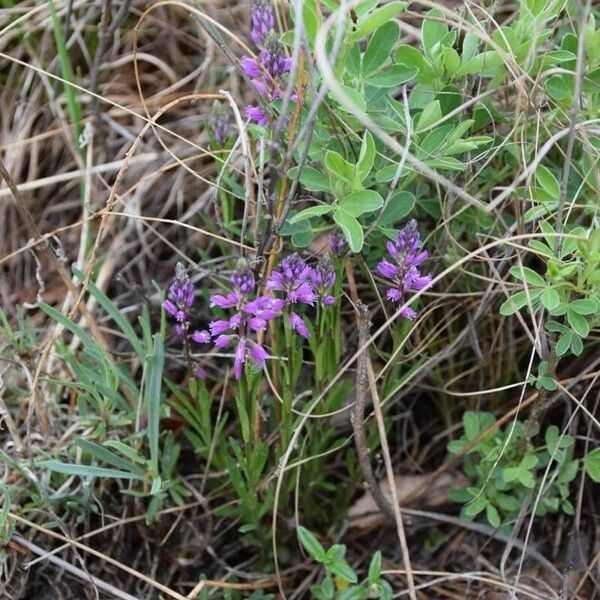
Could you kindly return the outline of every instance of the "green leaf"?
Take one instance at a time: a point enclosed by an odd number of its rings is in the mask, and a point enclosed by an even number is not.
[[[478,413],[471,411],[466,411],[463,416],[463,422],[466,440],[470,441],[474,440],[480,432],[480,426]]]
[[[340,204],[340,209],[353,216],[356,217],[368,212],[372,212],[380,209],[383,204],[383,198],[376,192],[372,190],[364,190],[351,193]]]
[[[472,501],[467,504],[464,509],[465,515],[469,517],[473,517],[485,510],[487,505],[488,501],[484,494],[481,493]]]
[[[150,452],[150,458],[153,474],[157,475],[159,471],[158,463],[159,459],[159,430],[161,397],[162,379],[165,357],[164,352],[163,337],[159,334],[153,335],[153,343],[152,354],[147,357],[144,377],[147,382],[145,398],[147,410],[148,423],[147,426],[147,434]]]
[[[585,471],[590,478],[595,482],[600,483],[600,448],[596,448],[587,454],[584,460]]]
[[[89,441],[79,437],[74,443],[85,452],[90,454],[104,462],[112,465],[127,472],[131,472],[143,477],[145,471],[138,465],[133,464],[110,451],[106,448],[95,443]]]
[[[438,122],[442,116],[441,106],[439,101],[435,100],[426,105],[421,114],[417,122],[415,129],[417,133],[422,131]]]
[[[504,316],[508,316],[514,314],[527,305],[529,300],[533,301],[542,293],[542,289],[539,288],[535,289],[529,290],[529,294],[524,290],[518,292],[504,301],[499,310],[500,314]]]
[[[531,285],[537,287],[545,287],[546,285],[544,278],[532,269],[527,267],[515,266],[510,269],[510,273],[516,278],[522,281],[525,281]]]
[[[381,551],[376,551],[371,560],[368,571],[368,580],[371,585],[377,583],[381,575],[382,556]]]
[[[324,164],[329,172],[342,178],[351,183],[354,176],[354,166],[345,160],[342,155],[335,151],[330,150],[326,152],[325,157]]]
[[[539,165],[536,170],[536,179],[538,183],[548,194],[552,199],[557,200],[560,198],[560,186],[558,181],[554,175],[549,169],[542,165]]]
[[[437,44],[448,32],[448,28],[444,21],[444,13],[438,9],[432,9],[427,13],[426,17],[423,21],[421,30],[423,47],[429,55],[433,54]]]
[[[307,208],[301,211],[288,220],[290,224],[295,224],[301,221],[309,219],[313,217],[321,216],[329,213],[334,210],[334,207],[330,205],[316,205]]]
[[[446,71],[450,77],[453,77],[460,67],[461,60],[459,55],[457,51],[453,48],[445,48],[443,56],[444,60],[444,64]]]
[[[573,76],[559,75],[556,74],[551,76],[545,81],[544,86],[549,96],[558,101],[564,101],[572,97],[574,87],[573,82]]]
[[[478,54],[460,66],[455,75],[457,77],[463,77],[467,75],[473,75],[477,74],[481,77],[495,77],[500,71],[503,63],[499,55],[494,51],[488,51]]]
[[[394,1],[383,6],[375,11],[361,22],[353,34],[354,39],[359,39],[364,37],[377,29],[392,19],[406,8],[406,2]]]
[[[367,129],[363,137],[358,161],[355,170],[355,178],[357,178],[359,182],[363,182],[370,173],[374,163],[376,152],[375,143],[372,135]]]
[[[88,465],[83,465],[64,463],[57,460],[47,460],[38,462],[36,464],[51,471],[68,475],[73,475],[81,477],[97,477],[111,479],[128,479],[141,480],[140,476],[129,471],[123,471]]]
[[[365,80],[369,85],[381,88],[387,88],[399,86],[411,80],[417,75],[418,71],[415,67],[408,66],[403,64],[397,64],[386,67],[367,76]]]
[[[356,218],[343,210],[339,209],[332,214],[335,221],[342,230],[347,241],[352,251],[356,253],[361,252],[364,242],[364,234],[360,224]]]
[[[552,311],[558,307],[560,303],[560,297],[554,288],[549,287],[544,289],[540,297],[542,303],[547,310]]]
[[[493,504],[489,503],[486,506],[486,517],[488,521],[492,527],[497,528],[500,526],[501,522],[500,516],[496,508]]]
[[[581,338],[585,338],[589,334],[590,328],[589,324],[586,318],[569,307],[567,311],[567,319],[569,324],[573,329]]]
[[[412,211],[415,203],[415,197],[411,192],[405,191],[397,191],[390,199],[380,218],[380,226],[390,226],[404,218]]]
[[[596,302],[592,300],[588,299],[579,299],[575,300],[569,304],[569,309],[580,315],[591,315],[596,313],[598,309]]]
[[[330,188],[328,180],[324,173],[312,167],[304,166],[302,169],[299,179],[300,182],[305,189],[316,192],[329,192]],[[296,175],[298,168],[294,166],[288,173],[288,178],[293,179]]]
[[[317,539],[309,530],[302,526],[297,526],[297,532],[298,538],[300,542],[309,555],[314,558],[318,562],[323,563],[326,559],[326,553],[322,545]]]
[[[372,36],[365,52],[363,59],[363,72],[367,75],[377,70],[385,62],[390,58],[393,47],[397,43],[400,33],[400,28],[396,21],[389,21],[378,28]]]
[[[341,560],[332,562],[328,565],[328,569],[334,574],[351,583],[356,583],[358,579],[356,574],[349,564],[344,560]]]

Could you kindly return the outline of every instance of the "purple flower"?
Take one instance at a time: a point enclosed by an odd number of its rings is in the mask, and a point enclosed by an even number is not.
[[[286,304],[295,304],[299,303],[313,305],[316,299],[316,295],[313,289],[310,279],[311,269],[301,257],[296,253],[290,255],[281,261],[278,271],[274,271],[268,279],[266,285],[267,289],[283,292]]]
[[[247,338],[248,331],[260,332],[266,329],[268,320],[278,317],[285,305],[285,301],[265,296],[261,296],[253,300],[248,299],[256,290],[256,283],[254,275],[251,269],[244,264],[234,271],[230,279],[234,290],[224,295],[216,294],[211,297],[211,306],[226,310],[231,308],[235,311],[229,318],[213,320],[209,325],[210,332],[215,339],[215,347],[219,349],[227,348],[233,340],[237,338],[237,343],[234,356],[234,378],[239,379],[243,371],[243,367],[247,356],[260,368],[264,367],[264,363],[267,353],[261,346]]]
[[[250,78],[258,93],[268,104],[282,97],[283,76],[292,69],[292,59],[285,56],[281,42],[271,33],[264,41],[264,46],[256,59],[244,55],[241,60],[241,66],[245,74]],[[264,127],[268,122],[268,117],[259,105],[250,105],[245,108],[246,117]],[[291,98],[294,102],[298,97],[292,94]]]
[[[184,267],[181,263],[177,263],[176,268],[176,274],[169,288],[167,298],[163,303],[163,307],[167,313],[173,317],[180,323],[188,322],[189,317],[189,313],[194,301],[194,290],[193,285]]]
[[[307,340],[309,336],[309,332],[303,319],[299,315],[294,312],[290,312],[290,324],[293,330],[297,332],[301,336]]]
[[[336,277],[334,268],[331,259],[327,258],[321,260],[310,272],[310,278],[313,287],[320,299],[322,305],[326,306],[334,304],[336,300],[330,293],[336,282]]]
[[[406,224],[404,228],[400,231],[396,240],[387,242],[386,247],[393,262],[385,259],[381,260],[376,267],[381,276],[391,281],[392,285],[386,292],[386,298],[395,303],[403,303],[408,292],[421,290],[431,282],[432,278],[430,274],[422,275],[418,267],[428,258],[428,251],[419,251],[421,244],[416,221],[413,219]],[[402,317],[411,320],[416,316],[416,312],[410,307],[405,307],[401,312]]]
[[[258,47],[262,47],[266,39],[273,30],[275,25],[275,20],[273,10],[269,0],[253,0],[250,13],[251,21],[251,31],[250,35],[254,43]]]
[[[247,118],[251,121],[256,123],[261,126],[266,126],[268,122],[268,117],[260,106],[249,105],[245,107],[245,114]]]
[[[210,342],[211,338],[211,334],[205,330],[200,331],[196,330],[191,334],[191,339],[197,343],[203,344]]]

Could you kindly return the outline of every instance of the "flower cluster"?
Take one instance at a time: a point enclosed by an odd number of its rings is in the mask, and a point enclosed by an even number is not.
[[[294,331],[304,338],[309,338],[308,329],[303,319],[296,311],[296,306],[303,304],[311,306],[318,300],[325,306],[335,303],[335,299],[331,294],[336,278],[334,270],[330,260],[324,260],[313,269],[295,252],[282,260],[277,271],[273,272],[267,281],[266,288],[282,294],[285,305],[288,309],[289,324]]]
[[[246,337],[251,332],[265,331],[268,321],[279,316],[285,304],[282,300],[278,300],[268,296],[260,296],[253,300],[249,299],[256,289],[255,277],[249,267],[243,266],[234,271],[231,277],[232,291],[225,295],[216,294],[211,297],[210,305],[224,310],[232,310],[231,316],[226,319],[213,320],[209,325],[210,331],[217,349],[223,349],[229,346],[233,342],[237,343],[234,355],[234,376],[237,380],[241,377],[243,366],[248,356],[259,368],[263,368],[268,354],[262,346]]]
[[[268,0],[253,0],[251,11],[251,18],[252,24],[251,37],[259,51],[258,58],[243,56],[241,60],[241,66],[245,73],[251,80],[256,90],[264,100],[269,103],[282,97],[283,76],[291,70],[292,60],[286,57],[281,42],[276,38],[274,30],[275,21],[272,8]],[[262,126],[267,124],[268,118],[263,109],[258,105],[248,105],[245,110],[246,117]],[[296,96],[292,96],[293,101]]]
[[[407,223],[399,233],[395,242],[389,241],[386,246],[392,261],[384,259],[377,266],[378,272],[385,278],[392,282],[386,293],[387,300],[397,303],[403,303],[406,293],[421,290],[431,282],[432,278],[431,274],[425,275],[421,274],[419,267],[429,256],[426,250],[420,250],[421,242],[415,219]],[[400,314],[407,319],[413,319],[417,313],[410,307],[405,307]]]
[[[271,274],[266,283],[266,289],[280,296],[262,295],[256,297],[256,281],[252,270],[245,264],[241,264],[233,273],[230,279],[232,285],[230,291],[225,294],[213,294],[210,299],[210,307],[228,312],[228,317],[215,319],[210,322],[207,330],[193,332],[190,339],[199,343],[213,342],[216,349],[221,350],[235,344],[233,373],[236,380],[241,377],[245,363],[249,358],[258,368],[264,368],[268,353],[262,345],[251,339],[252,335],[266,330],[268,322],[284,314],[287,322],[291,329],[305,339],[309,337],[308,327],[298,311],[301,305],[314,306],[317,302],[326,307],[335,303],[335,297],[331,294],[337,280],[331,258],[326,257],[314,267],[310,266],[295,252],[283,259],[278,269]],[[176,331],[180,337],[187,338],[189,325],[189,315],[194,299],[194,289],[182,265],[178,265],[176,275],[169,289],[168,296],[163,305],[167,313],[177,320]]]
[[[211,338],[210,333],[205,330],[195,330],[189,335],[191,312],[195,297],[194,288],[185,268],[181,263],[177,263],[175,276],[172,281],[168,291],[167,298],[163,303],[163,307],[166,312],[176,320],[174,329],[177,336],[187,344],[190,339],[195,342],[200,344],[204,344],[209,342]],[[205,374],[204,370],[199,367],[196,371],[197,377],[204,378]]]

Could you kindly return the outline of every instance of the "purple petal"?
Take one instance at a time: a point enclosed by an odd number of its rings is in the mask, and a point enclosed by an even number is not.
[[[163,303],[163,307],[165,311],[169,314],[174,317],[179,313],[178,309],[173,302],[169,300],[165,300]]]
[[[209,323],[209,328],[212,335],[215,336],[219,335],[230,329],[230,324],[228,320],[217,320]]]
[[[399,302],[402,300],[403,296],[402,292],[399,289],[395,288],[389,288],[386,293],[386,298],[389,300],[393,302]]]
[[[261,69],[259,64],[256,59],[254,59],[248,56],[243,56],[241,60],[241,66],[247,76],[251,78],[261,77]]]
[[[334,296],[330,295],[327,295],[323,297],[322,301],[323,305],[329,306],[334,304],[336,303],[336,299]]]
[[[209,332],[205,330],[199,331],[201,330],[195,330],[191,336],[192,340],[198,343],[203,344],[207,343],[211,340],[211,336]]]
[[[378,272],[384,277],[389,279],[393,279],[397,276],[399,271],[399,267],[393,264],[386,260],[383,260],[378,263],[377,268]]]
[[[246,342],[245,338],[241,338],[237,346],[235,351],[234,370],[234,375],[235,379],[240,379],[242,373],[242,369],[246,359]]]
[[[406,307],[401,311],[400,315],[406,319],[411,320],[415,318],[417,313],[411,308],[410,307]]]
[[[260,368],[264,368],[265,364],[265,360],[267,359],[269,355],[262,346],[256,343],[252,343],[250,351],[250,356],[254,363]]]
[[[233,337],[232,335],[220,335],[216,338],[215,343],[215,347],[219,349],[222,349],[227,347],[230,343]]]
[[[225,296],[218,294],[212,295],[210,299],[210,307],[218,307],[224,309],[231,308],[236,306],[238,301],[238,296],[233,291]]]
[[[265,319],[257,317],[251,317],[248,321],[248,325],[252,330],[257,332],[260,331],[265,331],[267,323]]]
[[[406,256],[405,263],[409,266],[417,266],[424,262],[428,257],[429,255],[428,251],[425,250],[417,254],[411,254]]]
[[[205,380],[207,376],[207,372],[203,367],[199,366],[198,365],[194,371],[194,374],[197,378],[201,380]]]
[[[268,122],[268,117],[264,112],[261,107],[249,105],[245,109],[245,114],[247,118],[251,121],[256,123],[262,126],[266,126]]]
[[[301,317],[293,311],[290,315],[290,322],[292,329],[298,333],[301,336],[306,339],[309,337],[309,333],[305,323]]]

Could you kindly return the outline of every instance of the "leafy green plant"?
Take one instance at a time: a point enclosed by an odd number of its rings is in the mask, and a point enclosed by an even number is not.
[[[335,544],[326,550],[313,534],[303,526],[298,526],[297,531],[298,539],[308,554],[325,568],[325,576],[320,584],[312,586],[310,591],[316,600],[362,600],[368,598],[379,598],[383,600],[391,600],[393,593],[390,584],[381,577],[381,567],[382,557],[379,551],[374,554],[369,566],[367,580],[362,584],[358,584],[358,576],[345,559],[346,547],[341,544]]]
[[[465,503],[461,514],[471,519],[484,512],[487,520],[493,527],[499,527],[516,518],[529,493],[540,485],[544,486],[540,502],[536,507],[536,515],[541,516],[561,510],[567,514],[573,514],[573,506],[570,500],[570,484],[578,473],[580,461],[573,457],[574,438],[570,435],[560,434],[558,427],[553,425],[547,428],[542,445],[521,451],[519,441],[523,433],[523,422],[518,421],[503,428],[498,428],[466,452],[463,464],[463,471],[472,484],[465,489],[454,489],[450,495],[455,501]],[[463,416],[464,433],[462,437],[449,443],[448,450],[452,453],[459,452],[495,423],[495,417],[492,413],[467,411]],[[540,479],[550,463],[550,470],[546,482]]]

